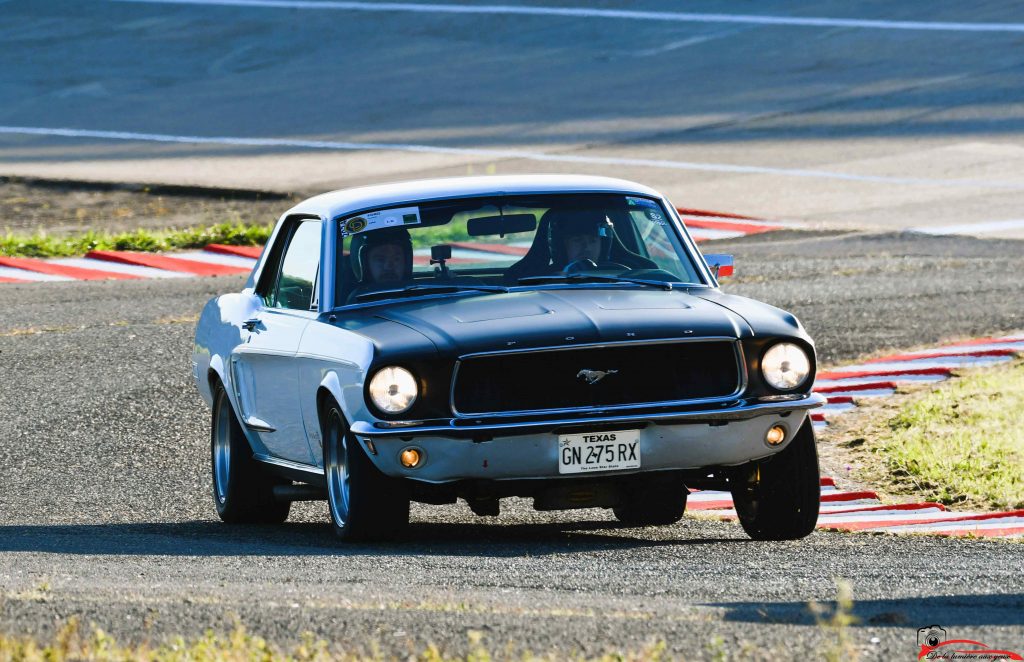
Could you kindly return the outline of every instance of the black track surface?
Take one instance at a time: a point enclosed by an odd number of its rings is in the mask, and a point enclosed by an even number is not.
[[[635,649],[662,639],[675,656],[708,657],[712,639],[720,635],[731,652],[748,642],[767,659],[816,656],[827,643],[827,631],[815,625],[806,602],[835,600],[835,578],[851,581],[856,602],[855,646],[871,656],[906,659],[916,653],[916,628],[938,622],[958,636],[1013,649],[1024,642],[1020,543],[822,533],[791,543],[751,543],[737,525],[686,518],[679,525],[647,529],[622,529],[607,511],[537,514],[526,501],[507,501],[499,520],[476,518],[465,505],[414,508],[410,541],[383,545],[341,545],[331,535],[324,503],[300,504],[282,527],[228,526],[215,521],[208,469],[208,414],[190,382],[191,318],[209,296],[241,287],[240,277],[164,281],[0,285],[0,440],[0,630],[46,634],[74,613],[123,638],[202,633],[206,628],[230,629],[236,617],[261,636],[286,645],[308,630],[350,650],[368,650],[374,640],[386,654],[404,655],[434,642],[450,653],[466,652],[470,630],[481,631],[491,650],[584,651]],[[1023,327],[1024,251],[1019,243],[932,239],[909,235],[856,235],[839,237],[782,236],[715,247],[736,252],[739,276],[729,288],[794,310],[817,339],[824,363],[956,337],[1011,331]]]

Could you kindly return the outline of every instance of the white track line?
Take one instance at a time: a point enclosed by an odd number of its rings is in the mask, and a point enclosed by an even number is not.
[[[1024,219],[984,222],[968,224],[934,227],[911,227],[909,231],[932,235],[972,235],[1016,229],[1024,229]]]
[[[97,260],[89,258],[54,258],[46,261],[61,265],[139,276],[143,278],[174,278],[191,277],[191,275],[148,267],[124,264],[109,261]]]
[[[974,520],[941,522],[930,524],[912,524],[889,527],[878,527],[884,528],[891,533],[932,533],[955,532],[968,533],[973,530],[995,529],[1024,526],[1024,518],[1018,517],[1006,517],[1004,518],[995,518],[984,520]]]
[[[978,357],[958,356],[949,356],[893,362],[864,364],[838,367],[830,372],[854,372],[868,370],[895,370],[915,367],[920,368],[958,368],[988,365],[1012,360],[1012,356],[982,356]],[[876,381],[896,381],[886,376],[880,377]]]
[[[818,525],[836,525],[851,523],[878,522],[878,526],[873,528],[880,528],[885,527],[885,521],[896,521],[905,523],[898,526],[906,525],[907,522],[924,523],[942,519],[948,519],[954,514],[936,508],[930,509],[856,512],[839,514],[829,514],[819,515]],[[977,513],[962,513],[967,516]]]
[[[882,397],[892,395],[895,391],[890,388],[881,388],[877,389],[854,390],[844,391],[837,391],[820,394],[826,397],[839,397],[848,396],[856,398],[859,397]]]
[[[1024,340],[1017,342],[991,343],[972,345],[958,345],[944,346],[923,350],[901,354],[902,360],[913,360],[917,357],[937,354],[950,355],[960,355],[995,350],[1009,350],[1024,349]]]
[[[814,386],[816,387],[837,386],[851,386],[870,383],[885,382],[936,382],[943,381],[948,378],[944,375],[935,375],[928,374],[924,375],[888,375],[869,377],[863,377],[839,379],[830,379],[816,380]]]
[[[380,2],[345,2],[333,0],[316,1],[304,0],[115,0],[122,2],[164,4],[327,10],[453,14],[518,15],[566,17],[574,18],[631,20],[683,23],[717,23],[774,26],[859,28],[883,30],[975,32],[997,32],[1024,33],[1024,23],[982,23],[960,22],[903,21],[840,18],[674,12],[564,7],[497,5],[470,5]]]
[[[204,251],[184,251],[186,252],[172,253],[168,254],[168,257],[178,257],[200,262],[223,265],[242,268],[252,269],[258,260],[241,256]]]
[[[657,56],[662,54],[724,38],[740,33],[744,28],[722,30],[712,34],[695,36],[666,43],[653,48],[631,52],[629,55],[633,57],[648,57]]]
[[[498,159],[518,159],[530,161],[615,166],[646,167],[658,169],[768,175],[837,180],[867,183],[933,186],[955,186],[1007,190],[1024,190],[1024,182],[962,179],[941,179],[861,175],[831,171],[669,160],[559,154],[515,150],[447,147],[428,145],[393,143],[375,143],[219,136],[214,137],[45,127],[0,126],[0,134],[29,135],[188,144],[206,144],[265,147],[287,147],[303,149],[349,151],[392,151],[482,157]]]
[[[0,277],[7,278],[13,278],[28,281],[66,281],[75,280],[70,278],[31,271],[3,266],[0,266]]]
[[[737,231],[731,231],[703,228],[699,228],[687,227],[691,235],[696,241],[716,240],[740,237],[745,236],[749,233]]]
[[[820,412],[829,415],[838,414],[856,409],[856,405],[851,403],[839,403],[837,404],[827,404],[817,410]]]
[[[859,511],[863,511],[864,509],[882,505],[879,500],[867,500],[869,503],[841,503],[837,505],[831,505],[831,503],[821,503],[819,510],[820,515],[829,515]]]
[[[822,502],[819,507],[821,512],[838,512],[835,510],[827,510],[835,508],[861,508],[882,505],[880,500],[876,498],[864,498],[834,502]]]

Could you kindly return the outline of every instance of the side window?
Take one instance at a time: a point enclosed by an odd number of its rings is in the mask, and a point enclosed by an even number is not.
[[[318,305],[317,294],[317,286],[321,238],[321,222],[317,220],[301,221],[293,232],[284,254],[278,276],[268,299],[268,306],[302,310],[316,310]]]

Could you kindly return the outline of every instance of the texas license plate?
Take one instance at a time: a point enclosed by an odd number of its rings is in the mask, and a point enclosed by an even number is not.
[[[639,430],[620,431],[559,435],[559,474],[568,474],[633,469],[640,468],[640,455]]]

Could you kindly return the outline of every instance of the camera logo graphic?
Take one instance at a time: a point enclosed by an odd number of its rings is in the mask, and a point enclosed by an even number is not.
[[[945,629],[938,625],[930,625],[918,629],[918,645],[927,646],[933,648],[937,646],[941,643],[947,640],[947,634]]]

